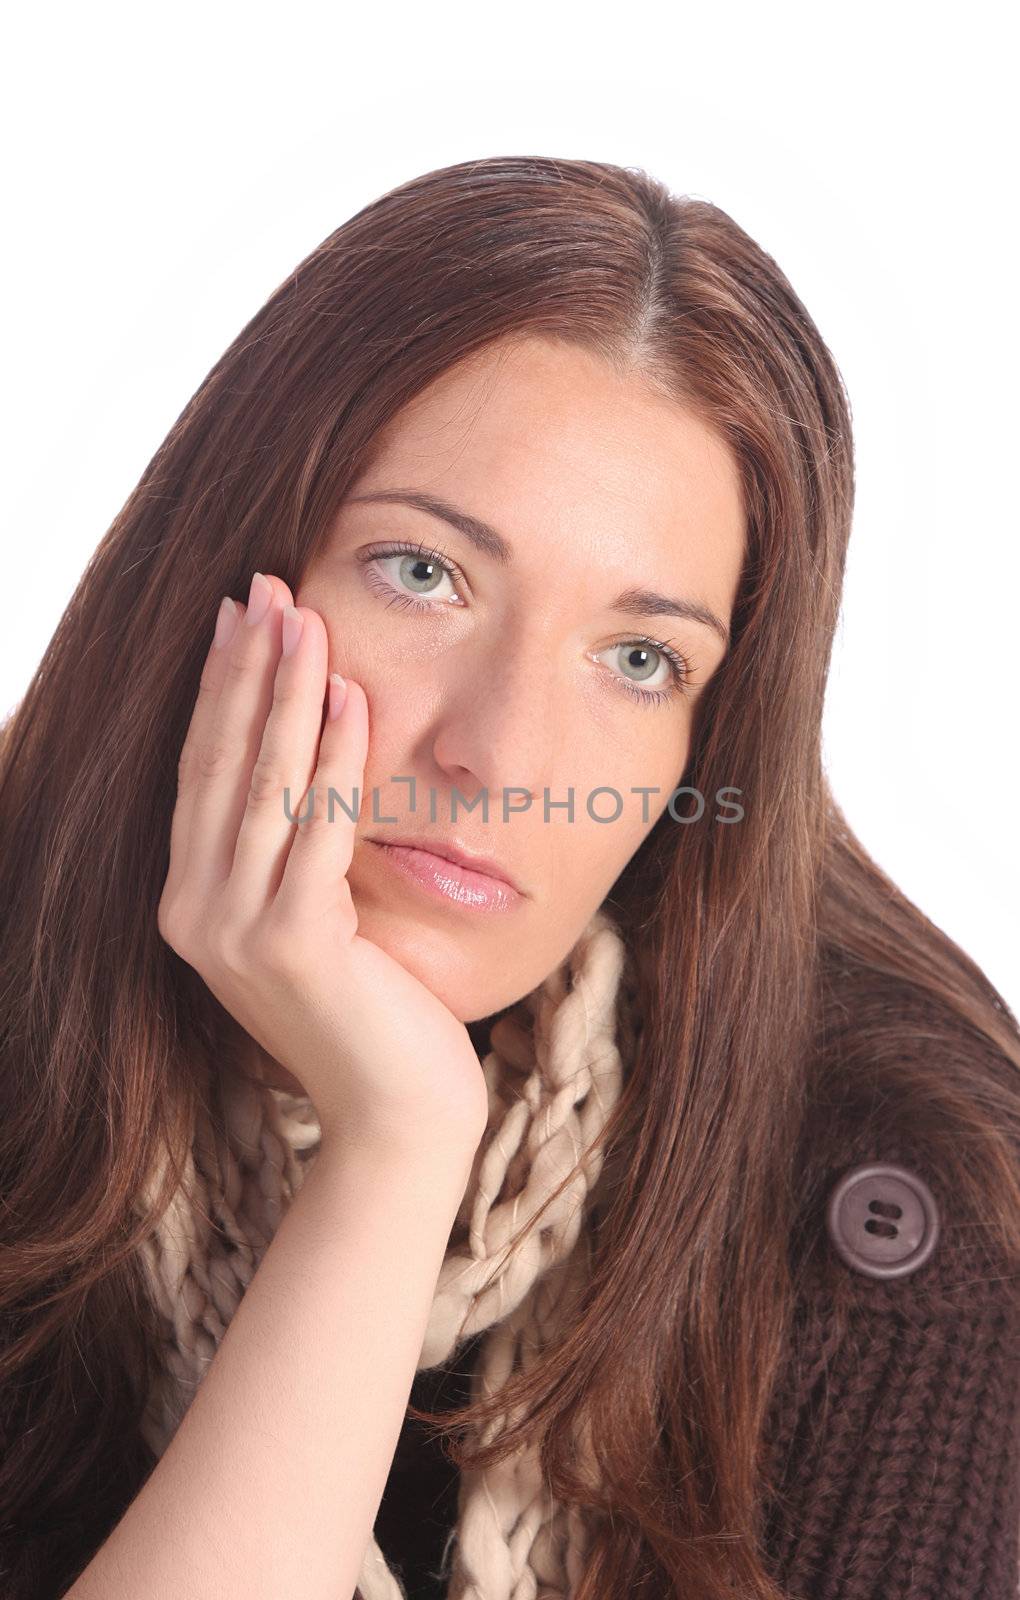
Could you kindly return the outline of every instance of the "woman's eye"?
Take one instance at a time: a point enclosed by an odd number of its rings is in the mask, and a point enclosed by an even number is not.
[[[433,552],[410,548],[367,552],[360,558],[366,562],[366,581],[391,596],[391,601],[425,609],[435,605],[463,605],[463,599],[452,586],[455,574],[450,565]],[[381,569],[387,581],[380,585],[373,569]]]
[[[686,662],[672,651],[649,641],[636,640],[615,644],[599,654],[610,657],[614,671],[618,670],[623,688],[639,701],[659,703],[676,692],[683,692],[687,686],[688,667]]]

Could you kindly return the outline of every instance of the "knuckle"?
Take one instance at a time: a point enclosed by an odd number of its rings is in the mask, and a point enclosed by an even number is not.
[[[257,758],[252,771],[249,789],[249,804],[254,807],[264,808],[267,804],[277,800],[282,802],[283,792],[287,784],[287,777],[273,752],[262,752]]]
[[[214,778],[230,770],[234,761],[234,754],[230,747],[220,739],[210,739],[201,746],[195,760],[195,769],[199,776],[206,778]]]
[[[196,705],[202,704],[215,694],[217,686],[217,674],[214,661],[210,658],[203,664],[196,695]]]
[[[157,911],[157,927],[161,938],[182,957],[189,943],[190,931],[190,921],[179,899],[168,900],[164,895],[160,901]]]
[[[291,676],[278,672],[273,684],[273,701],[274,707],[285,708],[300,701],[304,692]]]
[[[225,679],[232,682],[237,682],[245,679],[248,675],[248,661],[243,653],[231,650],[229,654],[223,669]]]

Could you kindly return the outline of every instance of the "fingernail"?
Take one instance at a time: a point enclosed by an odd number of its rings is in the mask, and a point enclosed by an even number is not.
[[[256,570],[251,584],[246,615],[246,624],[255,625],[266,615],[273,597],[273,587],[266,576]]]
[[[298,644],[303,630],[303,618],[300,612],[294,606],[286,606],[283,613],[282,649],[284,656],[292,655]]]
[[[232,637],[237,625],[238,614],[232,598],[225,595],[221,601],[217,616],[214,633],[214,646],[219,649],[223,649]]]
[[[328,720],[334,720],[340,715],[346,696],[347,688],[345,680],[338,673],[331,673],[329,677],[329,689]]]

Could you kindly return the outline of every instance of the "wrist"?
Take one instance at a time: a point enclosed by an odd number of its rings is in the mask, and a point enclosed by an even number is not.
[[[394,1136],[393,1131],[363,1127],[352,1128],[349,1122],[320,1120],[321,1138],[315,1164],[329,1171],[357,1172],[360,1177],[371,1181],[377,1177],[385,1181],[421,1180],[439,1191],[448,1190],[462,1196],[472,1170],[482,1134],[462,1135],[456,1130],[447,1130],[442,1137],[429,1140],[407,1136]]]

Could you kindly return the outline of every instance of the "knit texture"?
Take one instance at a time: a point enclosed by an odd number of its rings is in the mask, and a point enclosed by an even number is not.
[[[819,1143],[804,1179],[802,1228],[792,1246],[798,1295],[784,1367],[773,1397],[766,1435],[781,1487],[764,1511],[761,1551],[787,1600],[1016,1600],[1020,1590],[1020,1288],[984,1240],[980,1218],[964,1216],[907,1127],[841,1114],[821,1117]],[[618,931],[601,909],[558,971],[494,1023],[484,1065],[490,1117],[440,1272],[412,1393],[423,1397],[464,1361],[458,1396],[490,1394],[553,1342],[590,1269],[590,1223],[600,1211],[601,1153],[595,1155],[506,1267],[498,1264],[504,1246],[590,1146],[621,1092],[640,1028],[633,973]],[[239,1082],[229,1104],[226,1146],[200,1127],[185,1183],[144,1248],[144,1275],[165,1327],[164,1377],[152,1396],[142,1432],[157,1456],[168,1444],[319,1142],[319,1128],[309,1100]],[[592,1534],[580,1516],[552,1500],[530,1451],[481,1473],[456,1470],[407,1417],[377,1523],[387,1548],[370,1538],[357,1584],[367,1600],[566,1600],[576,1589]],[[929,1261],[905,1278],[881,1281],[848,1267],[833,1249],[824,1224],[827,1194],[849,1168],[871,1161],[899,1162],[925,1178],[939,1206],[941,1236]],[[433,1534],[432,1555],[411,1555],[422,1530],[408,1526],[394,1497],[414,1478],[419,1506],[444,1495],[452,1515]],[[588,1440],[577,1439],[577,1462],[591,1462]]]
[[[1015,1600],[1020,1592],[1020,1284],[985,1231],[983,1218],[967,1214],[912,1130],[882,1119],[856,1124],[835,1118],[818,1169],[821,1180],[816,1194],[807,1195],[799,1291],[783,1375],[774,1394],[767,1436],[780,1473],[779,1493],[767,1510],[764,1538],[774,1574],[791,1600]],[[832,1245],[825,1223],[825,1203],[832,1188],[851,1167],[887,1161],[909,1168],[928,1183],[939,1209],[940,1236],[929,1261],[901,1279],[879,1280],[844,1265]]]
[[[597,911],[565,961],[538,988],[494,1021],[483,1067],[489,1095],[489,1120],[438,1278],[417,1369],[439,1366],[482,1329],[487,1331],[475,1370],[473,1398],[496,1392],[513,1372],[528,1370],[564,1329],[574,1295],[582,1291],[590,1271],[590,1228],[603,1152],[590,1150],[619,1096],[635,1041],[635,982],[619,932],[604,910]],[[208,1123],[199,1128],[182,1186],[142,1250],[143,1275],[166,1330],[163,1379],[152,1394],[141,1431],[157,1457],[171,1440],[320,1141],[320,1127],[309,1099],[239,1080],[230,1085],[223,1148]],[[558,1505],[543,1482],[537,1451],[530,1448],[484,1471],[463,1473],[449,1592],[459,1600],[566,1600],[582,1570],[590,1532],[574,1508]],[[372,1536],[357,1583],[364,1600],[403,1600],[404,1591]],[[587,1150],[585,1164],[506,1263],[503,1249],[521,1226],[534,1216]],[[592,1461],[589,1440],[577,1438],[577,1459]]]

